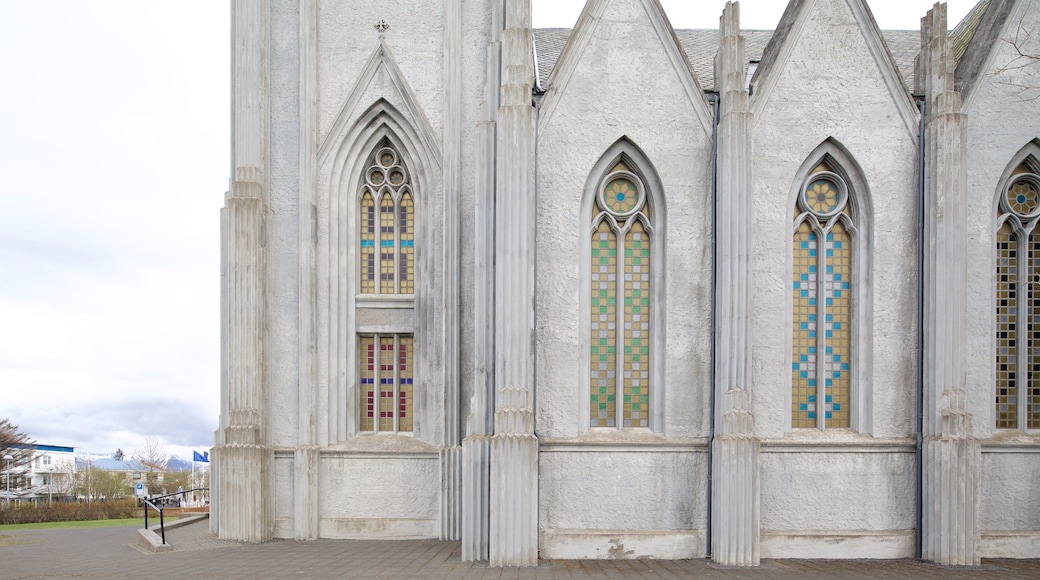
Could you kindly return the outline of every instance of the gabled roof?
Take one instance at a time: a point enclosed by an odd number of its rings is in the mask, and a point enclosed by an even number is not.
[[[127,461],[108,458],[103,458],[99,459],[92,459],[89,463],[85,460],[81,459],[76,459],[76,465],[77,469],[85,469],[89,466],[95,469],[109,471],[132,472],[142,472],[149,471],[148,467],[136,461],[131,460]]]
[[[665,59],[678,81],[703,129],[710,134],[711,124],[707,101],[696,73],[690,66],[690,59],[675,31],[672,27],[659,0],[591,0],[585,4],[574,30],[556,29],[567,33],[555,36],[552,45],[543,50],[538,47],[536,31],[534,52],[536,67],[536,86],[546,91],[541,107],[542,113],[539,117],[539,124],[549,124],[556,106],[564,94],[591,43],[604,41],[601,35],[602,27],[612,25],[604,22],[604,14],[617,9],[641,7],[646,18],[643,23],[648,25],[653,36],[659,41],[661,50],[660,56]],[[616,36],[607,39],[612,49],[617,49]],[[544,82],[540,74],[543,70],[547,73]]]
[[[991,0],[983,0],[976,4],[973,8],[965,17],[950,33],[950,39],[952,42],[952,50],[955,63],[959,62],[965,52],[975,33]]]
[[[955,88],[966,97],[973,87],[983,71],[995,46],[999,43],[1009,17],[1015,4],[1015,0],[981,0],[951,34],[953,55],[956,63]]]
[[[701,86],[706,90],[712,90],[714,86],[714,61],[719,41],[719,30],[705,29],[676,29],[675,33]],[[534,29],[535,50],[537,57],[537,73],[541,88],[547,88],[547,81],[572,30],[561,28]],[[914,87],[914,61],[920,49],[920,31],[881,31],[907,87]],[[757,61],[761,59],[765,49],[774,34],[773,30],[741,30],[745,40],[746,55],[749,61]]]

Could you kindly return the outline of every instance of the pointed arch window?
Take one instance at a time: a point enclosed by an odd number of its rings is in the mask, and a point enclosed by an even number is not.
[[[1036,160],[1030,157],[1013,171],[1004,188],[999,201],[998,227],[996,237],[996,382],[995,387],[996,429],[1040,429],[1040,234],[1036,228],[1040,215],[1040,177]]]
[[[625,428],[650,428],[651,403],[651,313],[653,308],[651,286],[653,229],[651,211],[644,182],[623,159],[618,161],[601,181],[597,189],[592,213],[590,269],[590,346],[590,427]]]
[[[411,176],[399,150],[388,137],[381,140],[365,163],[358,190],[357,271],[355,327],[357,332],[356,353],[359,389],[357,428],[361,433],[409,433],[413,432],[415,409],[413,394],[415,338],[409,325],[379,323],[371,314],[375,310],[414,308],[416,215]]]
[[[362,179],[359,197],[359,248],[360,266],[358,292],[363,295],[410,295],[414,293],[415,257],[414,247],[416,218],[409,173],[396,149],[385,141],[373,154]]]
[[[793,244],[792,365],[792,406],[791,425],[795,428],[849,428],[851,424],[853,337],[851,325],[853,317],[853,265],[856,230],[850,210],[848,183],[827,161],[822,161],[813,170],[802,186],[795,208]]]

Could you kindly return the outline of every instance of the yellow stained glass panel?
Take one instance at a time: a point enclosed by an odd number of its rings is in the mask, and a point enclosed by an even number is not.
[[[382,197],[380,203],[380,246],[379,250],[380,260],[380,294],[394,294],[396,290],[395,277],[395,229],[394,202],[390,194],[386,193]]]
[[[594,427],[616,427],[616,374],[617,304],[616,300],[617,282],[617,244],[615,235],[606,221],[601,221],[592,237],[591,260],[591,334],[590,338],[591,350],[590,364],[591,384],[590,425]]]
[[[825,387],[825,423],[827,427],[850,428],[851,383],[850,379],[851,341],[851,301],[852,241],[842,222],[838,221],[833,226],[826,239],[825,269],[823,281],[825,316],[823,327],[826,350],[823,359],[823,368]]]
[[[399,213],[399,294],[414,294],[414,228],[415,224],[413,199],[409,193],[405,192],[401,195]]]
[[[624,257],[624,301],[623,310],[624,314],[623,391],[623,401],[622,418],[624,427],[649,427],[650,347],[649,325],[651,304],[650,279],[650,238],[640,220],[634,220],[625,240]]]
[[[376,222],[374,201],[370,193],[366,192],[361,199],[360,232],[360,293],[365,294],[371,294],[375,292],[375,275],[376,269],[375,260],[376,250],[375,246],[376,242]]]
[[[792,428],[812,428],[817,426],[817,350],[818,282],[817,278],[818,260],[818,250],[817,237],[809,223],[802,221],[794,235],[793,260],[793,297],[792,386]]]

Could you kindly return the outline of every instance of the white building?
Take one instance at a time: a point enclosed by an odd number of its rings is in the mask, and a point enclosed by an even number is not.
[[[73,495],[72,488],[75,477],[74,447],[34,444],[14,446],[24,449],[32,449],[31,459],[21,464],[8,466],[6,461],[2,466],[5,474],[5,486],[0,491],[0,497],[14,501],[46,502],[56,498],[63,499]],[[10,492],[6,486],[8,478],[10,482]]]
[[[530,0],[418,0],[403,3],[233,0],[233,172],[223,214],[223,412],[214,450],[214,530],[231,539],[460,538],[464,559],[533,566],[538,558],[711,557],[722,564],[755,565],[762,558],[922,558],[944,564],[976,565],[982,557],[1027,557],[1040,553],[1040,356],[1034,352],[1035,225],[1040,214],[1040,58],[1040,34],[1040,0],[986,0],[949,32],[944,4],[927,13],[919,33],[880,32],[864,0],[792,0],[775,32],[740,31],[738,4],[728,5],[718,31],[673,31],[657,0],[589,0],[573,31],[531,30]]]

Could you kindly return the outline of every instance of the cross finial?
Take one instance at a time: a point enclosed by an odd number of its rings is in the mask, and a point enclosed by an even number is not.
[[[374,26],[374,27],[379,34],[380,38],[383,38],[386,31],[390,28],[390,24],[381,18]]]

